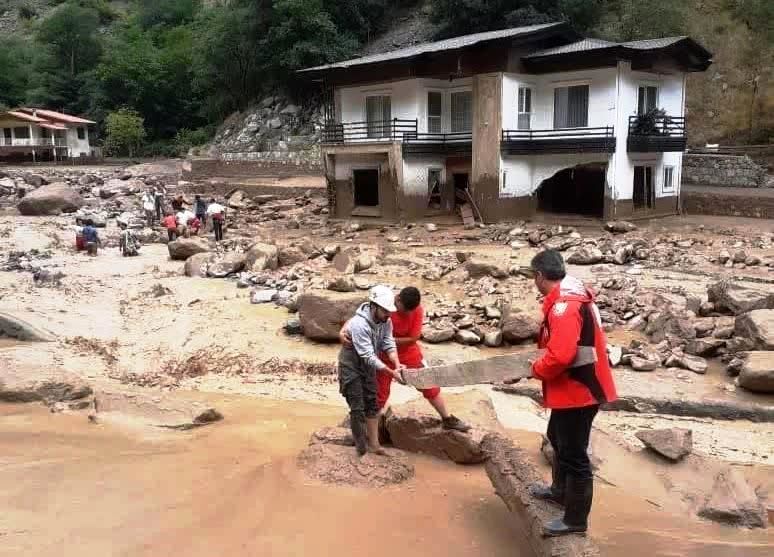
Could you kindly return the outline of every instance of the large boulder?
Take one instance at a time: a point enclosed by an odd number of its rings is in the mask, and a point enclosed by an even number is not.
[[[583,246],[571,254],[567,259],[567,264],[584,265],[593,265],[599,263],[603,260],[604,256],[601,250],[594,246]]]
[[[739,471],[729,467],[721,471],[717,475],[711,492],[698,512],[699,516],[722,523],[753,528],[765,528],[767,521],[766,513],[754,489]]]
[[[254,272],[259,272],[265,270],[276,270],[279,265],[279,251],[276,245],[257,243],[252,245],[245,255],[245,269]]]
[[[735,335],[752,340],[754,344],[754,349],[759,350],[774,350],[774,310],[770,309],[759,309],[737,316],[735,323]]]
[[[540,324],[536,318],[529,314],[510,310],[510,308],[506,308],[501,324],[501,328],[503,335],[503,340],[510,343],[520,343],[534,339],[538,335]]]
[[[279,249],[278,258],[279,266],[283,267],[305,262],[308,260],[309,256],[304,250],[302,246],[286,246]]]
[[[333,256],[332,263],[336,270],[345,274],[350,274],[355,272],[356,262],[356,253],[351,249],[347,249],[343,250],[340,250]]]
[[[135,179],[121,180],[123,179],[110,179],[100,187],[100,197],[104,199],[108,199],[118,195],[131,195],[141,192],[145,186],[142,181]]]
[[[622,234],[626,233],[631,232],[637,229],[636,225],[630,222],[626,221],[610,221],[605,224],[605,230],[606,230],[615,234]]]
[[[313,293],[306,293],[301,295],[298,300],[298,313],[304,335],[309,339],[321,342],[333,342],[338,341],[339,332],[344,323],[353,316],[358,307],[365,301],[364,294],[343,294],[326,291],[318,291]]]
[[[509,275],[507,270],[494,263],[475,259],[470,259],[465,262],[465,268],[470,279],[477,279],[486,276],[490,276],[497,279],[507,278]]]
[[[195,238],[180,238],[167,244],[169,255],[172,260],[186,260],[193,255],[209,251],[209,245],[206,240]]]
[[[210,277],[219,278],[223,278],[229,275],[239,272],[245,268],[245,254],[241,253],[231,252],[217,259],[213,258],[211,259],[207,269],[207,275]]]
[[[692,430],[683,428],[667,428],[669,429],[643,430],[638,431],[635,435],[648,448],[673,461],[679,461],[692,451]]]
[[[417,400],[392,408],[385,418],[384,425],[392,445],[403,450],[428,454],[460,464],[473,464],[483,462],[488,457],[481,445],[484,436],[491,431],[501,429],[492,403],[488,396],[475,391],[450,397],[449,405],[454,407],[455,413],[468,422],[473,428],[467,433],[443,429],[437,415],[429,413],[428,406],[424,400]]]
[[[36,190],[29,193],[18,203],[17,208],[21,214],[30,216],[37,215],[57,215],[61,213],[71,213],[76,211],[84,205],[84,201],[77,191],[73,189],[65,183],[58,182],[49,185],[40,187]]]
[[[708,288],[708,301],[714,304],[716,310],[723,312],[724,311],[737,315],[760,309],[774,309],[774,290],[771,289],[767,290],[748,288],[724,281],[711,284]]]
[[[447,342],[454,338],[455,334],[454,328],[450,326],[442,328],[437,328],[429,327],[423,328],[422,339],[428,343],[435,344]]]
[[[764,393],[774,393],[774,352],[766,351],[755,351],[746,353],[744,363],[741,369],[738,379],[740,386],[750,391]]]
[[[207,270],[210,258],[210,254],[207,252],[201,252],[193,255],[186,259],[184,267],[184,272],[186,276],[193,277],[207,277]]]

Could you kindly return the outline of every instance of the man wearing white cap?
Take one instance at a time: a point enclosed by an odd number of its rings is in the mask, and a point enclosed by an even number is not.
[[[369,301],[361,305],[349,323],[349,331],[351,338],[351,346],[343,346],[339,354],[338,367],[340,391],[347,401],[350,409],[350,422],[353,436],[359,456],[369,451],[376,454],[385,454],[378,440],[378,413],[376,371],[383,370],[393,375],[397,381],[402,382],[401,372],[405,367],[399,362],[396,344],[393,335],[390,314],[396,310],[393,293],[390,288],[380,285],[372,288],[369,294]],[[392,368],[379,359],[380,352],[386,354]]]

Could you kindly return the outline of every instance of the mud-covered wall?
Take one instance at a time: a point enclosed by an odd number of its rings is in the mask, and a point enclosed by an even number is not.
[[[473,81],[472,173],[470,179],[470,185],[473,197],[483,218],[487,222],[501,220],[501,212],[508,209],[501,206],[499,195],[500,183],[500,155],[499,148],[502,126],[502,92],[502,73],[475,75]],[[501,205],[512,205],[507,202]]]

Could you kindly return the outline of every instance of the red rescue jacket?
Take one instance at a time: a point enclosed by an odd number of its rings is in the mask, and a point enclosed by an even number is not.
[[[617,393],[608,361],[606,340],[593,294],[579,279],[567,276],[545,299],[543,305],[544,316],[539,338],[539,347],[546,351],[532,366],[533,376],[542,381],[544,406],[557,409],[576,408],[617,400]]]

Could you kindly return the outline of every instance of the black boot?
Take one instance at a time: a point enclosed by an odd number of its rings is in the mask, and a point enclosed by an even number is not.
[[[591,510],[593,495],[593,478],[584,479],[568,476],[565,500],[565,512],[563,518],[557,518],[548,522],[544,527],[544,536],[551,537],[575,533],[580,534],[585,534],[588,524],[588,516]]]
[[[350,413],[350,425],[353,437],[358,454],[358,455],[362,456],[366,454],[368,449],[368,443],[365,416],[361,413]]]
[[[555,450],[552,462],[552,483],[550,486],[545,484],[539,483],[532,484],[528,489],[530,495],[537,499],[550,501],[562,506],[565,504],[565,494],[566,474],[562,471]]]

